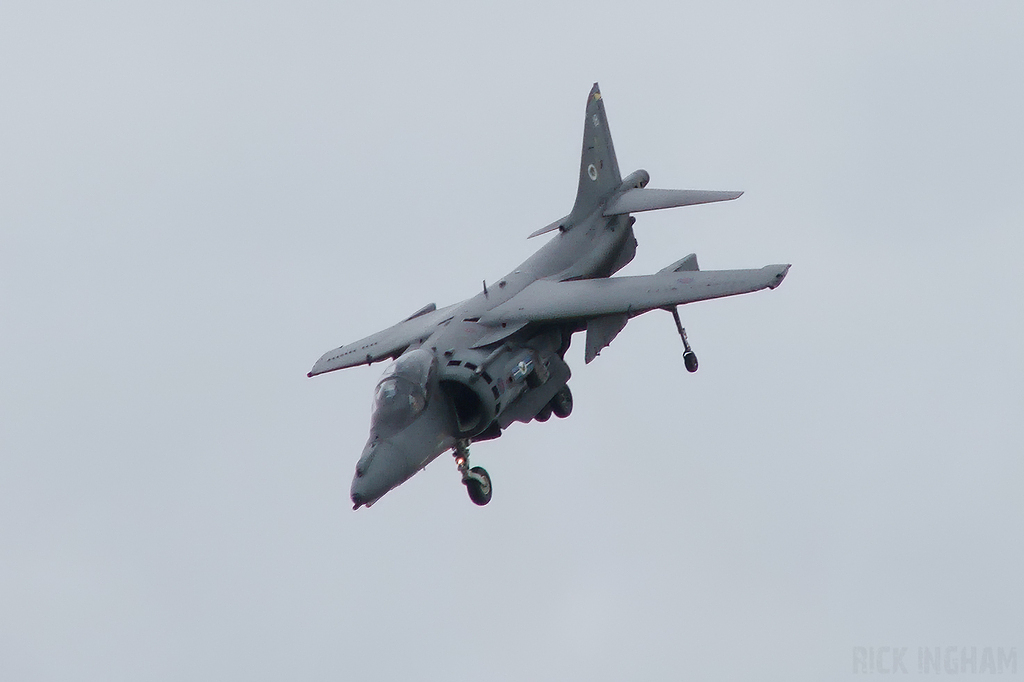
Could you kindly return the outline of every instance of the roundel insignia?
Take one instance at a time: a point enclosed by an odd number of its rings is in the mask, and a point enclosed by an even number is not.
[[[592,181],[596,181],[598,176],[597,168],[593,164],[589,164],[587,171],[589,176]]]

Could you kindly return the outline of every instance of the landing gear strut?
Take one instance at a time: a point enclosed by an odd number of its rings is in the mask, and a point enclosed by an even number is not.
[[[698,367],[698,361],[696,356],[689,345],[686,332],[681,323],[678,313],[677,307],[673,306],[670,310],[672,314],[679,334],[684,345],[684,351],[683,356],[684,364],[688,372],[693,373],[697,371]]]
[[[462,483],[466,486],[468,494],[472,502],[479,506],[485,505],[491,500],[492,488],[489,476],[485,469],[481,467],[469,468],[469,439],[458,439],[453,453],[457,467],[462,477]]]

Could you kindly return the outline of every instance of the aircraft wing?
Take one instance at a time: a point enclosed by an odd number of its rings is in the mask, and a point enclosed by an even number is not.
[[[327,352],[318,360],[308,374],[310,377],[328,372],[396,357],[412,345],[420,343],[430,336],[449,313],[449,307],[438,310],[432,304],[425,307],[406,320],[362,339]]]
[[[634,316],[653,309],[740,294],[778,286],[787,274],[790,265],[776,264],[757,269],[702,271],[661,272],[653,275],[564,281],[538,280],[509,300],[481,316],[480,323],[489,325],[525,321],[534,322],[592,318],[617,314]]]

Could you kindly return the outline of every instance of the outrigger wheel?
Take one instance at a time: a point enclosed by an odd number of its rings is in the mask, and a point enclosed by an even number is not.
[[[480,467],[469,468],[469,439],[460,439],[456,444],[453,454],[455,458],[458,469],[462,476],[462,483],[466,486],[469,497],[474,504],[481,506],[488,504],[492,496],[492,487],[490,477],[484,468]]]
[[[688,372],[693,373],[698,370],[698,361],[695,354],[689,345],[686,332],[681,323],[678,313],[677,307],[673,306],[670,310],[673,316],[679,334],[684,345],[684,352],[682,356],[684,361],[684,365]]]
[[[691,350],[686,350],[683,354],[684,365],[688,372],[693,373],[697,371],[698,367],[698,361],[695,353]]]

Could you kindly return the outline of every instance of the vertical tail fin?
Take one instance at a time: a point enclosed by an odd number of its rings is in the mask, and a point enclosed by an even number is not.
[[[621,185],[621,178],[602,99],[598,84],[595,83],[588,97],[584,130],[578,191],[574,206],[566,222],[568,227],[590,215],[596,207]]]

